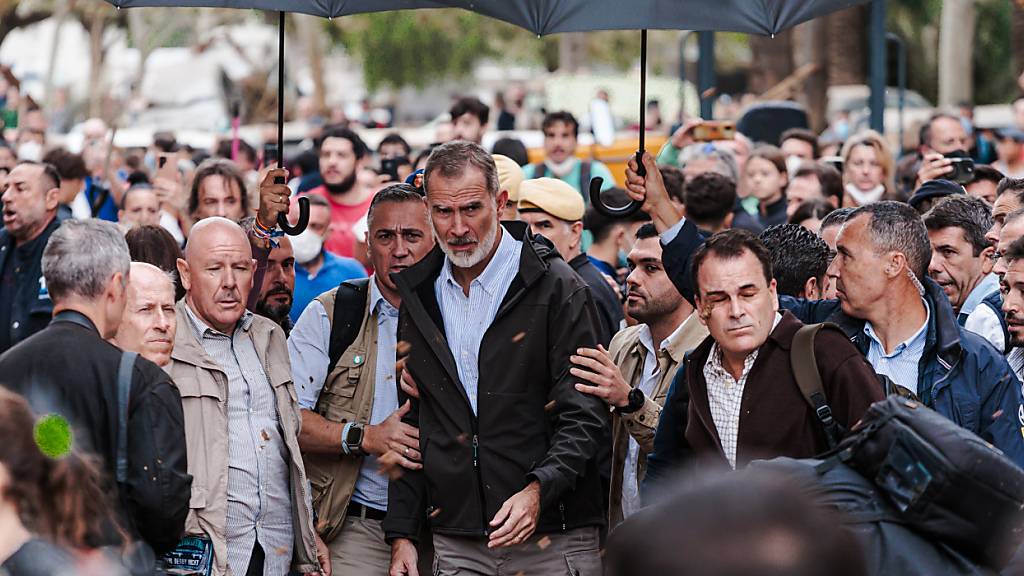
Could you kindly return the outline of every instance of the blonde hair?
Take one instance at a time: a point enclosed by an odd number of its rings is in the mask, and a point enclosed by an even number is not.
[[[884,136],[873,130],[866,130],[856,134],[846,141],[842,147],[841,154],[843,161],[843,181],[844,185],[848,184],[847,169],[853,149],[859,146],[867,146],[873,148],[883,172],[882,184],[885,188],[887,196],[892,194],[895,188],[894,183],[895,162],[889,145]]]

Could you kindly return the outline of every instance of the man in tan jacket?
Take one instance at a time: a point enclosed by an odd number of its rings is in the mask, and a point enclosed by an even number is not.
[[[572,369],[572,374],[590,383],[577,385],[577,390],[603,398],[613,411],[611,487],[609,497],[609,530],[640,508],[639,485],[644,473],[646,456],[652,449],[661,410],[671,383],[687,351],[698,345],[709,333],[696,317],[693,306],[679,294],[666,273],[661,260],[662,249],[654,225],[648,223],[638,229],[634,246],[627,258],[631,271],[626,281],[628,289],[626,306],[629,316],[641,323],[616,333],[609,349],[582,349],[571,360],[578,366]]]
[[[368,209],[367,255],[376,273],[370,279],[350,281],[317,297],[301,314],[288,341],[293,375],[298,387],[303,425],[299,441],[311,482],[318,531],[329,547],[332,569],[347,576],[386,576],[390,565],[391,547],[385,540],[381,524],[388,506],[388,475],[380,470],[382,464],[413,469],[420,468],[418,429],[400,421],[410,406],[398,404],[399,370],[396,366],[398,319],[401,298],[390,276],[416,263],[435,246],[423,197],[411,185],[397,184],[378,191]],[[351,326],[346,339],[345,326]]]
[[[292,384],[285,335],[278,325],[244,309],[253,284],[254,263],[248,237],[236,223],[214,216],[193,226],[184,259],[177,262],[186,297],[176,305],[177,331],[170,364],[166,368],[181,393],[185,422],[189,474],[193,476],[190,510],[186,523],[187,547],[191,552],[212,550],[212,574],[234,576],[257,574],[279,576],[294,571],[305,574],[330,573],[324,549],[318,553],[318,539],[315,534],[308,485],[298,444],[300,422],[296,394]]]

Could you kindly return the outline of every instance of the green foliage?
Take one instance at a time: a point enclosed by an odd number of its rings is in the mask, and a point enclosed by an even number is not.
[[[1012,8],[1009,2],[1002,0],[984,0],[976,4],[977,23],[974,42],[974,99],[976,104],[1009,103],[1017,93],[1016,79],[1013,68],[1012,39]]]
[[[444,78],[460,78],[468,74],[479,60],[496,54],[488,40],[486,27],[479,16],[459,11],[445,11],[443,19],[427,12],[395,11],[346,18],[334,28],[331,35],[362,62],[367,87],[371,90],[384,86],[400,87],[409,85],[419,87]]]

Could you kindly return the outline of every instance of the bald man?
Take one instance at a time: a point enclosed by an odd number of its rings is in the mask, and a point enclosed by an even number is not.
[[[132,262],[130,270],[125,310],[116,334],[111,342],[125,351],[133,351],[161,367],[166,366],[169,362],[177,325],[174,306],[175,287],[173,278],[167,273],[152,264],[140,262]]]
[[[186,295],[175,308],[177,327],[170,364],[165,368],[179,387],[184,411],[189,471],[194,479],[190,514],[186,522],[186,535],[201,538],[207,552],[212,555],[213,575],[278,575],[292,571],[312,575],[321,569],[330,574],[326,548],[315,534],[307,480],[298,445],[299,411],[293,386],[285,336],[279,324],[245,310],[252,287],[255,264],[248,238],[239,225],[222,217],[212,217],[202,220],[192,228],[184,259],[178,259],[178,269]]]

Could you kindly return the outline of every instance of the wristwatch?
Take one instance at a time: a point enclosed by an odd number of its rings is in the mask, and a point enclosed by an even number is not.
[[[364,424],[355,422],[347,425],[343,431],[343,437],[342,439],[344,452],[349,455],[358,456],[364,455],[361,445],[364,435]]]
[[[645,396],[642,390],[638,387],[632,389],[628,395],[628,404],[625,406],[616,408],[615,411],[621,414],[626,414],[635,412],[641,409],[645,402]]]

